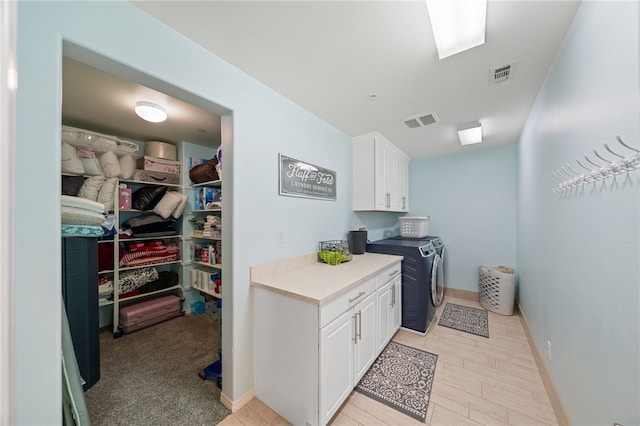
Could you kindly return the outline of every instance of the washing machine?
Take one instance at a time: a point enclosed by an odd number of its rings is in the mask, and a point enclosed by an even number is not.
[[[441,238],[437,236],[428,236],[421,238],[409,238],[398,236],[389,238],[392,240],[407,240],[425,243],[428,242],[432,243],[437,253],[437,257],[433,260],[431,273],[432,277],[432,299],[433,303],[436,307],[441,305],[444,299],[444,290],[446,287],[445,280],[445,276],[446,248]]]
[[[399,238],[391,238],[372,242],[368,244],[366,250],[370,252],[405,256],[402,262],[402,317],[401,328],[425,335],[435,318],[436,306],[433,301],[432,279],[433,275],[433,265],[439,257],[436,248],[430,241],[418,239]]]

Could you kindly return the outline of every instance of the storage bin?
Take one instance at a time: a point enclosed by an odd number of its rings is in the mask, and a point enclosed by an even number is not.
[[[137,160],[137,168],[146,171],[166,173],[170,174],[179,175],[180,173],[180,162],[178,161],[171,160],[145,155]]]
[[[174,145],[166,142],[156,141],[148,141],[145,145],[145,155],[158,158],[170,160],[177,160],[177,147]]]
[[[134,173],[133,180],[135,181],[156,183],[169,184],[180,184],[180,175],[159,172],[136,169]]]
[[[503,315],[512,315],[513,311],[515,295],[515,271],[511,268],[500,265],[495,267],[483,266],[479,266],[479,283],[480,305],[487,310]]]
[[[413,238],[422,238],[428,236],[430,217],[399,217],[400,228],[400,232],[402,237]]]

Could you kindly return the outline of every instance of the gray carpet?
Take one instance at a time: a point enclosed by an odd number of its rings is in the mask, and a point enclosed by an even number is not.
[[[484,337],[489,338],[488,321],[488,314],[486,310],[477,308],[459,305],[451,303],[447,303],[445,307],[438,325],[477,335]]]
[[[371,367],[361,380],[356,387],[357,391],[405,414],[424,422],[426,417],[438,355],[394,342],[390,342],[384,349]]]
[[[197,316],[187,315],[114,339],[110,332],[103,332],[100,337],[101,353],[101,379],[84,394],[93,426],[108,425],[216,425],[230,413],[220,402],[220,391],[215,381],[202,379],[197,375],[202,369],[218,358],[218,323],[210,313]]]

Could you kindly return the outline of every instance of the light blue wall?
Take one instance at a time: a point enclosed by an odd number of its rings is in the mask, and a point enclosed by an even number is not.
[[[614,150],[630,155],[615,142],[615,135],[620,134],[629,143],[640,149],[639,129],[638,2],[583,2],[522,132],[518,156],[519,172],[518,205],[518,257],[521,307],[540,353],[543,357],[572,425],[640,424],[639,289],[639,197],[640,173],[636,172],[560,195],[551,192],[554,184],[547,175],[568,162],[578,168],[575,158],[590,153],[594,147],[603,155],[602,141],[607,141]],[[547,339],[553,344],[551,361],[546,358]]]
[[[224,393],[235,402],[252,390],[253,382],[252,308],[248,273],[251,265],[315,251],[317,240],[343,238],[356,221],[351,209],[351,143],[348,137],[126,2],[20,2],[18,6],[18,46],[19,86],[17,99],[16,194],[15,210],[16,226],[16,285],[15,294],[16,330],[17,424],[57,424],[60,419],[60,267],[59,200],[61,93],[61,60],[63,40],[80,47],[75,53],[92,65],[122,64],[119,70],[133,69],[156,78],[146,80],[153,88],[175,96],[190,92],[206,102],[223,106],[233,112],[233,138],[225,148],[225,186],[233,196],[225,195],[225,237],[233,236],[231,261],[225,263],[224,316],[223,325]],[[278,196],[278,152],[337,171],[337,201],[322,201]],[[286,242],[277,244],[277,228],[285,229]],[[84,50],[98,54],[82,56]],[[230,166],[234,176],[226,175]],[[110,59],[100,64],[100,57]]]
[[[429,235],[441,236],[447,248],[446,281],[447,287],[469,291],[478,292],[478,265],[505,265],[516,268],[516,145],[507,146],[415,160],[410,162],[410,216],[431,216]]]

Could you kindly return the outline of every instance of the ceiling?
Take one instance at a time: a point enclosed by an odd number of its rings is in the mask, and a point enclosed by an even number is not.
[[[460,147],[456,132],[457,125],[476,120],[482,122],[486,147],[513,143],[517,141],[524,122],[579,5],[577,1],[488,1],[486,43],[481,46],[439,61],[424,0],[408,1],[133,1],[135,5],[331,124],[351,137],[376,130],[413,158],[479,148],[475,146]],[[489,85],[489,69],[516,61],[514,78],[498,85]],[[407,117],[435,111],[441,121],[425,127],[410,129],[402,122]],[[375,100],[370,99],[371,92],[377,94]]]
[[[139,84],[70,58],[63,57],[63,71],[62,120],[64,125],[86,129],[105,134],[144,142],[149,141],[163,141],[176,144],[181,141],[216,147],[220,144],[220,116],[214,113]],[[138,117],[133,111],[137,101],[148,101],[161,105],[167,111],[169,118],[163,123],[150,123]]]
[[[136,6],[352,137],[377,130],[412,158],[418,158],[467,150],[474,150],[517,142],[523,124],[578,8],[578,1],[488,1],[486,41],[483,45],[439,61],[424,1],[132,1]],[[102,131],[121,132],[125,126],[135,140],[194,140],[200,129],[219,134],[219,119],[193,111],[183,117],[200,117],[198,122],[170,120],[160,125],[146,124],[131,114],[132,102],[149,89],[115,80],[90,70],[91,78],[83,84],[82,64],[76,63],[78,75],[69,80],[65,61],[63,116],[78,125],[89,120]],[[461,147],[455,133],[457,125],[476,120],[483,124],[484,144]],[[404,123],[405,118],[434,112],[440,120],[428,126],[410,129]],[[499,84],[489,84],[490,69],[513,63],[511,79]],[[99,111],[91,112],[87,94],[102,89]],[[150,96],[181,103],[152,90]],[[114,112],[110,120],[99,119],[113,106]],[[120,95],[115,88],[124,83]]]

